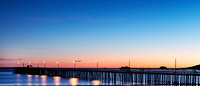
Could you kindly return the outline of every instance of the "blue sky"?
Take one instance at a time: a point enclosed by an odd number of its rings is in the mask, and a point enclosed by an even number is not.
[[[200,37],[199,33],[200,31],[199,27],[200,19],[200,1],[196,0],[1,0],[0,3],[0,44],[0,48],[1,58],[6,59],[4,58],[14,59],[19,58],[31,60],[42,58],[56,60],[53,58],[58,57],[61,59],[72,59],[76,58],[85,59],[102,59],[102,61],[108,58],[119,60],[124,57],[127,59],[155,59],[164,59],[161,62],[174,58],[183,59],[181,66],[186,66],[182,64],[186,64],[191,65],[196,64],[200,61],[198,53],[200,49]],[[194,63],[188,63],[188,58],[193,58]],[[157,63],[156,65],[170,65],[167,63]],[[12,62],[8,64],[4,63],[0,64],[5,66],[11,64]],[[149,60],[149,64],[153,63]],[[138,64],[143,62],[138,61]]]

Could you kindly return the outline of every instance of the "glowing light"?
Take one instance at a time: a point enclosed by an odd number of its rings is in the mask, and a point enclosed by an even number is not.
[[[56,63],[59,69],[59,62],[57,60]]]
[[[78,84],[78,80],[80,79],[76,78],[70,78],[69,81],[71,85],[77,85]]]
[[[99,80],[93,80],[92,83],[94,85],[100,85],[101,83],[101,81]]]
[[[56,76],[52,77],[54,78],[54,84],[56,85],[60,85],[60,78],[62,77]]]
[[[19,66],[20,62],[17,62],[19,68]]]
[[[39,76],[42,78],[46,78],[48,76],[44,75]]]
[[[73,62],[74,66],[74,68],[76,68],[76,64],[74,60]]]
[[[29,62],[29,66],[31,64],[30,60]]]
[[[43,61],[44,66],[46,69],[46,63],[47,62]]]

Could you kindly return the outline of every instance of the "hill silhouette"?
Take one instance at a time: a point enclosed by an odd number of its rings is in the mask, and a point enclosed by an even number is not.
[[[186,69],[200,69],[200,64],[197,65],[185,68]]]

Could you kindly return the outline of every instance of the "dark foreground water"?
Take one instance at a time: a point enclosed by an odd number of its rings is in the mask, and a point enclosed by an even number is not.
[[[0,69],[0,85],[87,85],[100,84],[100,82],[98,81],[88,81],[80,80],[76,78],[71,78],[69,79],[56,76],[52,77],[51,77],[44,75],[34,75],[18,74],[14,74],[12,71],[12,69]],[[101,84],[103,84],[102,82]]]

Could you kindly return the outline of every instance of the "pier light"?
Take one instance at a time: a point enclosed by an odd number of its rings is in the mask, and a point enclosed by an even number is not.
[[[130,59],[127,60],[128,64],[128,67],[130,67]]]
[[[98,68],[98,60],[95,60],[96,66],[97,70]]]
[[[177,64],[176,59],[175,57],[175,65],[174,63],[175,67],[175,74],[176,72],[176,68]]]
[[[74,67],[75,69],[76,67],[76,62],[83,62],[80,60],[75,60],[73,61]]]
[[[76,62],[74,61],[73,60],[74,68],[76,68]]]
[[[19,68],[19,66],[20,62],[18,61],[17,63]]]
[[[47,62],[43,61],[44,66],[46,69],[46,63]]]
[[[31,64],[30,60],[29,62],[29,66]]]
[[[59,69],[59,62],[57,60],[56,63]]]

